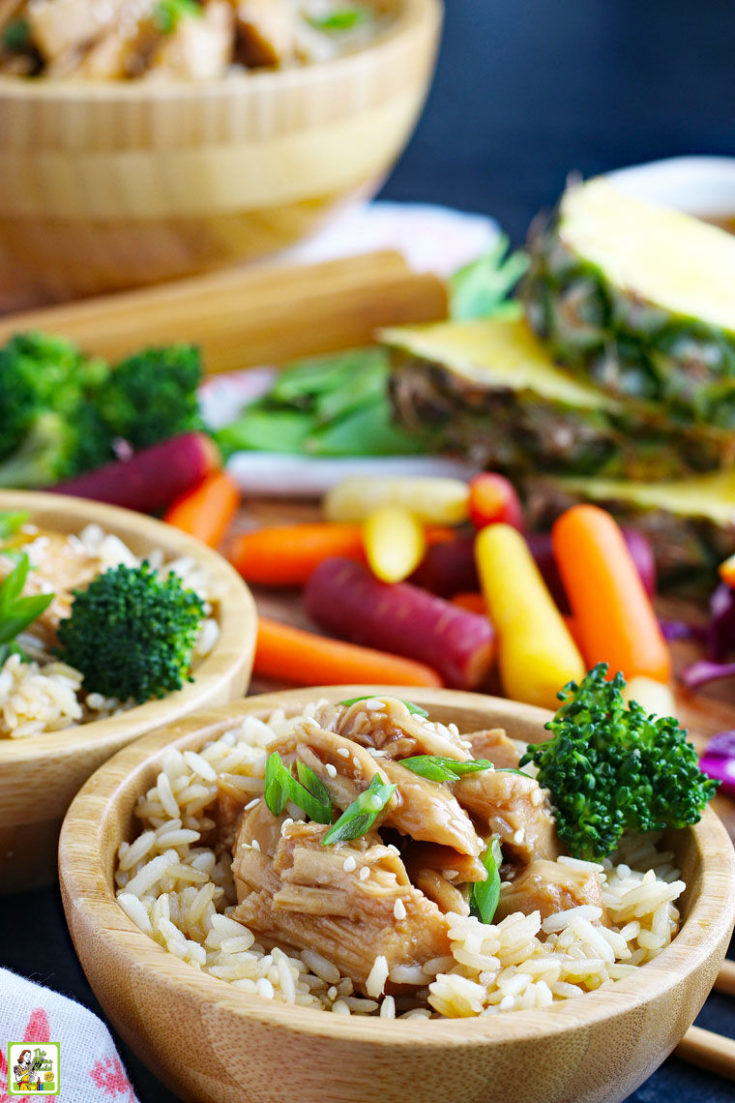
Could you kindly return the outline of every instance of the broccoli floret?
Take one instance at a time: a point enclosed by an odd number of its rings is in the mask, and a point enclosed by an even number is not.
[[[139,703],[173,692],[192,679],[189,673],[195,641],[205,613],[203,601],[195,592],[184,588],[178,576],[173,573],[162,579],[145,560],[139,567],[116,566],[99,575],[85,590],[75,590],[70,616],[61,622],[58,632],[59,644],[58,655],[82,673],[84,690],[125,701],[132,699]]]
[[[549,742],[529,746],[520,765],[532,762],[538,767],[538,783],[549,789],[556,816],[558,836],[574,856],[588,860],[600,860],[613,852],[625,830],[648,831],[697,823],[718,785],[699,770],[696,750],[675,719],[650,717],[636,701],[627,705],[621,693],[626,683],[619,672],[611,681],[606,681],[607,665],[600,662],[578,685],[571,681],[558,695],[563,704],[546,727],[554,734]]]
[[[0,487],[17,489],[50,486],[105,464],[115,458],[110,436],[93,406],[86,402],[80,402],[71,416],[48,411],[38,414],[30,429],[25,434],[16,450],[0,462]]]
[[[65,340],[35,333],[16,335],[0,348],[0,458],[12,455],[41,412],[52,409],[60,413],[68,413],[80,399],[87,380],[86,362],[77,348]]]
[[[111,373],[98,392],[96,404],[112,435],[127,440],[135,449],[145,447],[179,434],[202,429],[203,424],[199,411],[197,390],[202,378],[202,368],[198,349],[187,344],[145,350],[121,362]]]

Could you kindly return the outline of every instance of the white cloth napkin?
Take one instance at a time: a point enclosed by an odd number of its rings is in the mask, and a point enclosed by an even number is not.
[[[4,969],[0,969],[0,1103],[7,1103],[19,1097],[8,1095],[9,1079],[13,1084],[13,1068],[8,1069],[8,1046],[14,1042],[24,1042],[33,1048],[49,1043],[59,1043],[59,1071],[60,1099],[74,1103],[139,1103],[108,1030],[98,1017],[81,1005],[70,999]],[[33,1093],[33,1097],[42,1097],[44,1093]]]
[[[61,1098],[69,1103],[138,1103],[110,1034],[99,1018],[75,1001],[0,968],[0,1103],[18,1097],[9,1095],[8,1045],[13,1041],[32,1044],[59,1043]],[[435,207],[386,203],[378,203],[344,212],[325,232],[288,253],[287,261],[306,263],[383,248],[399,248],[414,268],[447,275],[491,247],[499,230],[491,219]],[[250,371],[217,378],[203,389],[205,414],[210,425],[221,424],[233,410],[267,390],[272,378],[271,371]],[[285,484],[277,458],[258,456],[257,483],[262,494],[264,482],[276,487]],[[331,477],[320,470],[306,487],[312,492]],[[241,478],[246,484],[252,474],[247,463]],[[294,486],[293,471],[288,470],[285,485]],[[269,467],[271,478],[267,480],[262,465]],[[293,464],[293,457],[284,457],[283,462]]]

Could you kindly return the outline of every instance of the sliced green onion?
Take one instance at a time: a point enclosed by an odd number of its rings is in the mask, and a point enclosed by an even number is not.
[[[419,716],[423,718],[428,718],[429,713],[418,705],[404,699],[398,699],[406,706],[410,714]],[[344,700],[339,703],[343,706],[349,707],[361,701],[370,700],[374,698],[375,694],[371,694],[353,698],[348,700]]]
[[[346,9],[323,16],[309,16],[308,21],[315,29],[328,32],[343,32],[364,24],[368,18],[367,12],[359,9]]]
[[[474,883],[472,891],[471,906],[472,912],[484,923],[491,923],[498,905],[500,893],[500,866],[502,862],[502,855],[499,838],[494,836],[483,857],[482,861],[488,873],[486,881]]]
[[[30,565],[27,554],[23,553],[20,557],[17,564],[0,585],[0,644],[11,644],[19,634],[40,616],[53,600],[55,595],[52,593],[21,597],[22,592],[28,573]]]
[[[525,777],[533,780],[532,776],[524,771],[520,769],[512,768],[498,768],[496,772],[507,772]]]
[[[0,540],[5,540],[12,536],[21,526],[29,520],[30,514],[26,511],[0,511]]]
[[[322,839],[322,845],[332,844],[357,838],[365,834],[370,830],[378,816],[386,807],[397,787],[395,784],[385,784],[377,773],[368,787],[346,809]]]
[[[457,781],[463,776],[474,773],[494,769],[493,763],[487,760],[473,760],[461,761],[441,756],[419,755],[400,760],[400,764],[418,775],[435,782]]]
[[[318,777],[303,763],[297,761],[298,782],[287,768],[278,752],[273,752],[269,755],[266,765],[264,798],[267,806],[274,815],[280,815],[290,800],[305,812],[314,821],[324,824],[330,823],[332,818],[332,807],[328,791]]]

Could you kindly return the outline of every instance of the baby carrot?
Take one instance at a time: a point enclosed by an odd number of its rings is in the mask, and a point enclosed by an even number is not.
[[[487,606],[484,598],[481,593],[469,592],[460,592],[451,597],[449,600],[451,604],[470,612],[482,615],[486,615],[487,611]]]
[[[386,505],[377,508],[369,514],[363,524],[363,538],[367,561],[374,575],[382,581],[391,583],[403,581],[415,570],[424,557],[427,542],[423,526],[410,511],[400,506]]]
[[[312,523],[286,526],[273,526],[246,533],[236,538],[229,551],[229,559],[246,581],[273,586],[298,586],[306,583],[314,569],[325,559],[340,556],[364,562],[362,527],[358,524]]]
[[[653,609],[619,527],[607,512],[596,506],[584,504],[572,507],[559,517],[552,530],[553,550],[571,606],[579,642],[586,663],[590,667],[601,661],[607,662],[611,672],[622,671],[627,681],[640,675],[666,684],[671,676],[671,657]]]
[[[164,517],[166,522],[195,537],[212,548],[218,546],[232,523],[240,502],[240,491],[235,481],[225,470],[218,470],[205,477],[203,481],[177,499],[169,508]]]
[[[253,671],[259,676],[302,685],[349,684],[355,683],[421,686],[442,686],[441,678],[433,669],[421,663],[384,652],[321,636],[281,623],[259,617],[256,648]]]
[[[489,615],[498,633],[498,652],[500,675],[505,691],[510,698],[553,709],[558,705],[556,694],[570,680],[579,681],[585,672],[582,658],[544,582],[523,536],[509,524],[499,523],[483,528],[476,538],[475,551],[478,571]]]

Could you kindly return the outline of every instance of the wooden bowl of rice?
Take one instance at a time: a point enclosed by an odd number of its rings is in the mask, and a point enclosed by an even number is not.
[[[207,878],[216,878],[214,858],[199,850],[189,866],[184,838],[190,811],[207,806],[199,791],[221,769],[237,770],[236,758],[269,741],[259,721],[266,719],[273,730],[301,708],[365,695],[409,697],[442,724],[456,723],[460,733],[499,726],[524,743],[544,739],[545,711],[505,700],[445,690],[355,686],[293,690],[256,697],[193,715],[146,736],[108,761],[80,791],[65,820],[60,843],[60,875],[66,915],[78,955],[96,995],[117,1030],[151,1069],[181,1098],[202,1103],[288,1103],[297,1097],[301,1103],[456,1103],[457,1099],[489,1103],[620,1103],[657,1068],[687,1031],[710,991],[729,942],[735,914],[735,853],[721,822],[709,808],[698,826],[670,833],[659,844],[671,850],[686,888],[680,901],[681,925],[677,936],[638,969],[594,991],[505,1014],[482,1016],[462,1010],[462,991],[457,992],[456,1018],[385,1017],[353,994],[336,1000],[339,979],[314,952],[288,978],[289,960],[283,951],[241,953],[242,927],[204,904]],[[535,957],[508,918],[494,929],[501,964],[506,951],[521,972],[533,973]],[[177,836],[165,841],[167,806],[177,791]],[[667,887],[662,868],[653,889],[636,881],[638,897]],[[165,901],[155,895],[161,864],[167,864]],[[302,1005],[322,990],[331,1010]],[[158,827],[142,837],[140,816],[150,814]],[[303,1003],[289,1003],[301,982],[308,971]],[[584,970],[613,969],[586,955]],[[208,932],[206,946],[191,934],[197,925]],[[650,901],[644,900],[639,927],[644,929]],[[612,885],[622,866],[604,874]],[[237,974],[246,978],[237,985],[226,981]],[[116,900],[116,875],[123,895]]]
[[[143,557],[160,550],[167,561],[187,557],[204,570],[219,598],[215,611],[220,633],[213,646],[194,666],[193,681],[171,695],[96,720],[21,738],[0,738],[0,896],[55,881],[57,873],[57,848],[60,825],[73,796],[94,770],[117,751],[150,730],[206,706],[223,704],[242,696],[249,683],[256,632],[256,612],[251,594],[234,569],[218,554],[169,525],[134,512],[94,502],[46,493],[0,491],[0,511],[26,510],[37,528],[76,535],[91,523],[120,538],[136,556]]]
[[[327,61],[274,70],[260,69],[211,80],[61,80],[0,77],[0,174],[0,271],[11,275],[0,279],[0,307],[6,310],[110,292],[202,272],[281,251],[315,231],[349,202],[372,197],[406,144],[419,116],[433,73],[441,23],[441,0],[375,0],[379,10],[394,18],[389,27],[359,50]]]

